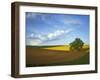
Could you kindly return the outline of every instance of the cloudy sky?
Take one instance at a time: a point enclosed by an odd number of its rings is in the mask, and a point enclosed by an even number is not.
[[[30,46],[34,45],[32,46],[36,45],[34,46],[38,45],[36,46],[43,45],[63,45],[68,44],[74,40],[75,38],[79,38],[83,40],[84,42],[89,44],[89,15],[83,15],[67,14],[54,14],[42,13],[26,12],[26,39],[26,45],[32,45]]]

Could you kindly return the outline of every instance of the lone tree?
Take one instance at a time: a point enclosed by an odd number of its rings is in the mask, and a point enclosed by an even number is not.
[[[80,38],[76,38],[71,44],[70,42],[70,50],[81,50],[84,44],[84,43]]]

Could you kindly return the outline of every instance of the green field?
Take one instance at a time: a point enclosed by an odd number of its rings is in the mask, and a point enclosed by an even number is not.
[[[67,45],[60,45],[56,46],[36,46],[38,47],[32,46],[26,46],[26,67],[30,67],[41,66],[48,66],[63,65],[76,65],[89,64],[89,47],[88,45],[84,45],[82,49],[83,50],[77,51],[71,51],[69,50],[69,46]]]

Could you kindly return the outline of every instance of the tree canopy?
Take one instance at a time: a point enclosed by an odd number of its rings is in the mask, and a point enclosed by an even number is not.
[[[70,50],[81,50],[84,44],[84,43],[80,38],[76,38],[73,42],[70,43]]]

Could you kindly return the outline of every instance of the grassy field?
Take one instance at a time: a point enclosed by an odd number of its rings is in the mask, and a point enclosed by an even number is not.
[[[89,64],[89,47],[88,45],[84,45],[82,50],[80,51],[71,51],[69,50],[69,46],[64,46],[66,45],[62,46],[61,45],[57,46],[37,46],[39,47],[31,46],[26,46],[26,67],[30,67],[41,66],[47,66],[62,65],[76,65],[81,64],[79,65],[84,64]]]
[[[69,51],[70,50],[70,46],[68,45],[58,45],[60,46],[55,46],[43,48],[44,49],[52,50],[63,51]],[[89,46],[88,45],[84,45],[83,48],[89,48]]]

